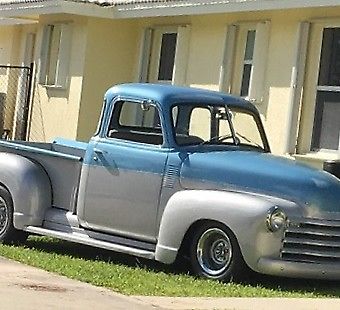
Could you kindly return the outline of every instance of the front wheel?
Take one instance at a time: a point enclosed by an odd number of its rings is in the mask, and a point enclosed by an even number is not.
[[[15,229],[13,225],[13,205],[11,197],[8,191],[4,188],[0,186],[0,243],[15,243],[22,242],[26,240],[28,235],[26,232]]]
[[[190,258],[193,272],[197,275],[203,277],[223,281],[230,281],[240,276],[245,270],[245,265],[236,239],[232,233],[223,225],[219,223],[205,223],[196,230],[190,248]]]

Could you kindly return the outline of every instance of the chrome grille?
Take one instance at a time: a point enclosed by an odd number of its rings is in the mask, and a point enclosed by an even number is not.
[[[282,243],[281,258],[285,260],[300,262],[319,263],[340,263],[340,220],[330,220],[310,219],[304,218],[306,219],[295,220],[291,221],[285,231]]]

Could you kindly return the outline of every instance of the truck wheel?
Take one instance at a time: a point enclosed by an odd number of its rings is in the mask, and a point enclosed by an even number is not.
[[[217,223],[206,223],[198,228],[194,234],[190,249],[190,258],[193,272],[198,276],[227,282],[239,277],[245,270],[245,264],[236,239],[232,233],[221,224]]]
[[[4,188],[0,186],[0,243],[13,243],[24,242],[27,238],[28,234],[23,231],[16,230],[13,225],[13,205],[11,197],[8,191]]]

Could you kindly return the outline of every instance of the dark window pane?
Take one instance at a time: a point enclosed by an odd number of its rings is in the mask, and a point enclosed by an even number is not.
[[[255,41],[256,31],[254,30],[249,30],[247,34],[247,39],[246,44],[245,55],[244,60],[248,60],[249,61],[253,60],[253,56],[254,50]]]
[[[323,40],[320,65],[319,80],[318,84],[324,86],[340,86],[340,28],[326,28],[323,33]]]
[[[340,121],[340,93],[334,92],[327,92],[319,91],[317,97],[313,136],[312,143],[312,150],[323,149],[329,149],[338,150],[339,146]]]
[[[166,33],[162,35],[162,40],[160,58],[159,65],[158,80],[171,81],[172,79],[173,70],[175,58],[176,47],[177,37],[177,33]]]
[[[251,73],[252,65],[250,64],[246,64],[244,65],[242,81],[241,91],[240,95],[246,97],[244,96],[248,96],[249,92],[250,77]]]

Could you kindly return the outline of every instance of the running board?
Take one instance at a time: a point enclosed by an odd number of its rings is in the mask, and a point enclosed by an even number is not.
[[[155,253],[153,252],[135,248],[103,241],[94,239],[85,234],[73,232],[65,232],[47,229],[46,228],[31,226],[26,226],[25,231],[41,235],[46,236],[52,237],[68,241],[105,249],[127,254],[145,258],[150,259],[155,259]]]

